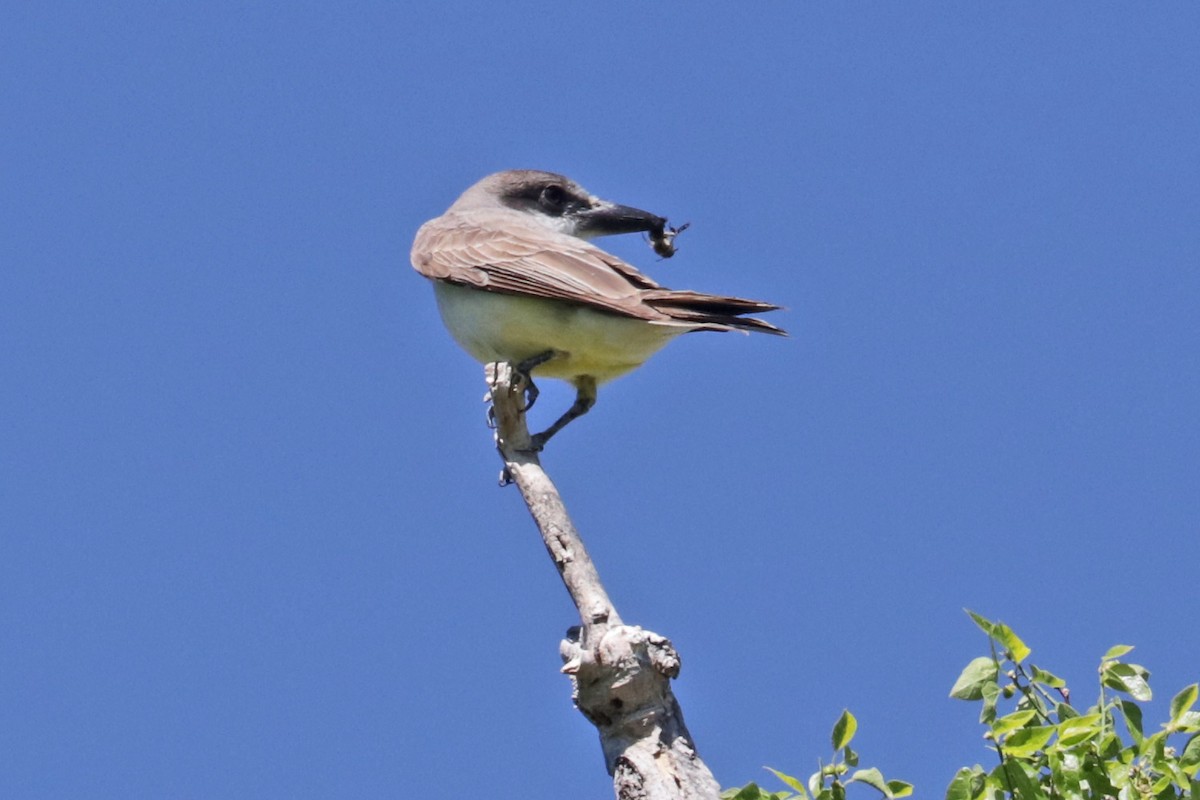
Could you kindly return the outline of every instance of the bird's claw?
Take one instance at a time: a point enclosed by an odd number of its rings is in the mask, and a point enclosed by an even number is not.
[[[523,413],[528,412],[534,405],[541,392],[534,382],[528,372],[518,371],[517,374],[520,381],[517,388],[523,392],[522,406],[519,410]]]
[[[524,385],[524,407],[520,410],[524,413],[530,410],[534,405],[540,393],[532,378],[532,371],[537,367],[561,355],[559,351],[551,349],[524,360],[515,365],[515,372]]]
[[[514,484],[514,479],[510,469],[506,466],[499,475],[498,484],[501,488]]]

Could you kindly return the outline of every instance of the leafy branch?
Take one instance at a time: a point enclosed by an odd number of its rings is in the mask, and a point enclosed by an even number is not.
[[[721,794],[722,800],[845,800],[847,786],[857,783],[872,787],[888,799],[906,797],[912,794],[912,784],[897,780],[886,780],[878,768],[857,769],[860,755],[849,746],[857,730],[857,719],[845,709],[835,724],[831,734],[833,754],[828,764],[818,762],[818,770],[811,775],[806,784],[793,776],[768,767],[773,774],[792,791],[767,792],[752,782],[743,787],[728,790]]]
[[[997,767],[988,772],[979,766],[960,769],[947,788],[946,800],[1038,800],[1054,798],[1064,800],[1184,800],[1200,797],[1200,712],[1192,710],[1198,695],[1197,683],[1184,688],[1171,702],[1171,719],[1157,732],[1146,735],[1141,705],[1152,698],[1147,668],[1121,660],[1134,648],[1118,644],[1102,656],[1099,669],[1099,698],[1097,704],[1082,710],[1070,704],[1071,693],[1061,678],[1029,662],[1030,649],[1007,625],[967,612],[990,639],[993,656],[972,659],[954,684],[950,697],[982,703],[980,722],[989,728],[984,736],[1000,759]],[[1121,719],[1130,739],[1123,741],[1116,723]],[[1001,714],[1000,704],[1011,700],[1011,707]]]
[[[1157,731],[1147,732],[1141,704],[1153,699],[1146,667],[1124,660],[1134,647],[1119,644],[1102,655],[1098,671],[1099,696],[1096,704],[1082,710],[1071,704],[1072,693],[1063,679],[1029,661],[1032,650],[1009,626],[967,611],[973,621],[989,638],[990,655],[977,657],[965,666],[949,693],[952,698],[982,704],[978,721],[988,728],[984,737],[998,762],[990,771],[979,765],[959,769],[946,789],[946,800],[1200,800],[1200,711],[1194,710],[1200,695],[1200,685],[1193,683],[1175,695],[1170,704],[1169,719]],[[722,793],[723,800],[845,800],[847,787],[856,783],[872,787],[888,799],[911,795],[914,787],[902,781],[886,781],[877,769],[859,769],[859,755],[849,746],[858,726],[854,716],[846,710],[835,725],[831,737],[834,755],[804,782],[787,774],[768,768],[788,789],[769,793],[754,783]]]

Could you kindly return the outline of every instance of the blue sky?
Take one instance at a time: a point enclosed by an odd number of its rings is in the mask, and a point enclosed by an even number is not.
[[[671,637],[684,657],[677,691],[701,753],[724,786],[764,778],[763,764],[806,775],[826,753],[829,729],[844,706],[858,715],[863,758],[937,798],[958,766],[988,761],[972,707],[946,698],[960,667],[987,647],[962,608],[1005,620],[1086,699],[1099,655],[1116,642],[1135,644],[1161,700],[1200,677],[1200,414],[1200,13],[1193,4],[1014,4],[1001,9],[926,3],[446,4],[21,4],[8,9],[0,40],[0,662],[0,795],[7,797],[610,797],[594,730],[572,709],[556,646],[575,615],[514,489],[495,487],[499,467],[484,420],[482,372],[442,330],[430,290],[407,263],[413,233],[483,174],[523,166],[565,172],[599,195],[691,224],[674,259],[660,262],[636,236],[604,242],[666,285],[774,300],[791,339],[704,334],[681,338],[640,371],[602,388],[597,409],[554,440],[543,461],[559,484],[624,619]],[[546,384],[535,426],[570,401],[570,391]]]

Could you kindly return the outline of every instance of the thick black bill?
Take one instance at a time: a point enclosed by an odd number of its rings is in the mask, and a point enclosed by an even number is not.
[[[588,236],[600,236],[642,232],[661,233],[666,225],[667,219],[636,208],[603,202],[595,206],[582,209],[575,214],[579,222],[578,232]]]

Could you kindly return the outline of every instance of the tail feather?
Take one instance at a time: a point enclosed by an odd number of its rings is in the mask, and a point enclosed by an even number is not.
[[[674,321],[694,324],[697,330],[708,330],[723,331],[736,330],[746,332],[759,332],[782,336],[788,336],[786,331],[764,320],[753,317],[740,317],[682,310],[670,309],[663,309]]]
[[[754,331],[786,336],[786,331],[760,319],[740,315],[778,310],[781,306],[759,301],[735,297],[714,295],[691,291],[665,290],[649,290],[642,293],[643,300],[676,321],[697,323],[713,330],[731,330]]]

